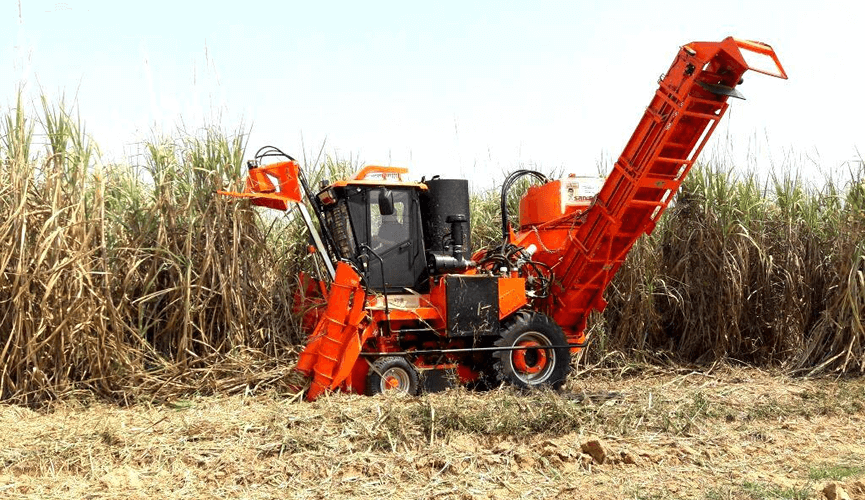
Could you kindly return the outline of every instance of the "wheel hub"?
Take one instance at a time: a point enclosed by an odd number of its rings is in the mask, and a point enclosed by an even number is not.
[[[382,374],[381,381],[381,392],[400,391],[407,392],[410,384],[409,374],[399,367],[395,367],[389,369]]]
[[[523,389],[545,386],[556,389],[561,387],[570,369],[570,353],[565,346],[569,341],[561,329],[549,315],[525,311],[518,314],[511,320],[505,323],[499,339],[494,342],[496,346],[503,348],[492,355],[497,361],[494,366],[498,381],[508,383]]]
[[[513,358],[514,367],[517,371],[528,374],[536,374],[542,371],[547,365],[547,355],[545,349],[530,349],[526,350],[518,350],[514,351]],[[518,346],[527,347],[538,347],[542,345],[535,341],[529,340],[525,340],[517,343]]]
[[[511,344],[515,347],[525,347],[529,349],[519,349],[512,351],[510,357],[514,375],[527,384],[534,385],[542,383],[548,379],[554,370],[556,361],[556,353],[552,350],[544,348],[553,345],[545,334],[537,331],[531,331],[523,333]]]

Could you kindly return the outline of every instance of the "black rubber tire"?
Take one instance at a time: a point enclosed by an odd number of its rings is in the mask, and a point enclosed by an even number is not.
[[[411,363],[403,357],[391,356],[378,359],[371,364],[367,378],[366,391],[367,395],[373,395],[388,392],[401,392],[413,396],[418,395],[420,385],[418,372]],[[398,384],[397,386],[389,389],[387,387],[388,379]]]
[[[560,388],[564,383],[570,371],[571,355],[568,346],[546,350],[506,350],[494,352],[496,377],[500,382],[504,382],[522,389],[530,389],[540,387]],[[521,311],[506,325],[499,339],[494,342],[497,347],[510,347],[526,342],[549,346],[555,345],[565,346],[568,342],[560,326],[545,314],[525,311]],[[520,361],[528,367],[528,371],[519,369]],[[530,370],[539,370],[533,374]]]

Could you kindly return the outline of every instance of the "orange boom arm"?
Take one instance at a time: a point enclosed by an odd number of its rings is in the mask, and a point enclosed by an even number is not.
[[[533,245],[538,249],[532,258],[550,267],[555,277],[551,293],[540,305],[568,334],[570,342],[582,342],[588,316],[592,309],[602,311],[606,306],[603,293],[635,242],[641,235],[652,231],[727,109],[729,96],[743,98],[736,88],[742,81],[742,75],[749,69],[780,78],[788,78],[770,45],[728,37],[720,42],[693,42],[682,47],[666,75],[662,77],[650,103],[601,190],[589,207],[569,207],[567,203],[550,202],[550,194],[566,197],[548,184],[531,188],[521,203],[521,213],[532,214],[532,225],[524,225],[512,241],[523,248]]]

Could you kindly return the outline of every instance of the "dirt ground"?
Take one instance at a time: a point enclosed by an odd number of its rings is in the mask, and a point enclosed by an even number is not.
[[[640,367],[624,374],[598,370],[573,377],[562,393],[538,392],[523,394],[505,389],[476,394],[460,389],[414,398],[332,395],[310,404],[275,393],[225,397],[196,397],[186,400],[122,407],[98,401],[66,400],[38,410],[0,405],[0,498],[78,499],[83,498],[603,498],[617,499],[682,498],[711,499],[744,498],[865,498],[865,379],[796,379],[756,370],[725,367],[706,372]]]

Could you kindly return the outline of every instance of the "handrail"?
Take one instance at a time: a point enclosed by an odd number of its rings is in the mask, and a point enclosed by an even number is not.
[[[368,165],[363,168],[354,175],[351,179],[354,180],[365,180],[370,174],[380,174],[382,179],[387,179],[388,174],[396,174],[399,181],[402,181],[402,174],[408,173],[408,168],[402,167],[383,166],[373,165]]]

